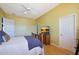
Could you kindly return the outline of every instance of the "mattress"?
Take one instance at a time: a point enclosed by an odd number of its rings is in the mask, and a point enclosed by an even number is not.
[[[11,41],[5,42],[1,45],[0,46],[0,55],[38,55],[43,54],[43,49],[42,48],[38,46],[39,47],[34,47],[33,49],[29,50],[28,45],[28,44],[27,40],[23,37],[14,37],[9,40]]]

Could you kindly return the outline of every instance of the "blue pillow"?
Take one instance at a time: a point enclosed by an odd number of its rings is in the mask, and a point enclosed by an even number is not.
[[[0,31],[0,45],[3,41],[4,43],[3,37],[2,39],[3,33],[3,31]]]

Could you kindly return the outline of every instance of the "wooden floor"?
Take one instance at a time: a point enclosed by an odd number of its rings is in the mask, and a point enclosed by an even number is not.
[[[49,45],[44,45],[44,54],[47,55],[71,55],[75,54],[65,49],[56,47],[57,46]]]

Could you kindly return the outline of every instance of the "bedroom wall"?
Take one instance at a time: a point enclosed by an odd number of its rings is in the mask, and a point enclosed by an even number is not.
[[[15,32],[16,35],[22,34],[20,35],[31,35],[32,32],[36,32],[35,28],[36,30],[35,25],[35,20],[26,18],[18,17],[14,17],[15,21],[15,27],[16,25],[15,29],[16,27]]]
[[[15,27],[15,36],[22,36],[27,35],[31,35],[31,32],[36,32],[35,28],[36,30],[35,25],[35,20],[29,18],[23,17],[12,15],[10,15],[6,14],[6,18],[9,19],[15,20],[14,21],[15,25],[14,23]]]
[[[77,14],[77,31],[79,28],[79,4],[73,4],[75,3],[71,4],[68,4],[64,3],[66,4],[61,4],[56,7],[42,16],[37,19],[36,20],[37,24],[38,22],[39,27],[39,31],[40,33],[40,29],[42,26],[46,26],[46,25],[50,26],[51,40],[51,44],[57,45],[58,47],[59,43],[59,17],[66,15],[73,14]],[[77,32],[77,38],[79,38],[79,34]]]

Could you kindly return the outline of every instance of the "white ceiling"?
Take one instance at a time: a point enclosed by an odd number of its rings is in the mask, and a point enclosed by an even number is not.
[[[39,17],[44,14],[58,5],[60,4],[56,3],[0,3],[0,8],[2,8],[5,12],[9,14],[13,14],[17,16],[21,16],[35,19]],[[26,8],[31,8],[30,11],[27,11],[27,14],[24,14],[24,13],[26,10]],[[24,6],[24,7],[23,8],[23,6]]]

